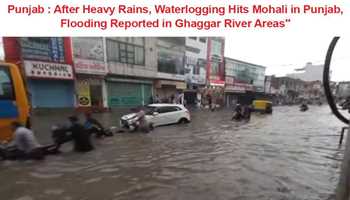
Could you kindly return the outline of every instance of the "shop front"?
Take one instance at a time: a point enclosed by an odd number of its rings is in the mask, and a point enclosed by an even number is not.
[[[182,94],[187,87],[186,83],[183,81],[165,80],[156,80],[154,86],[155,84],[155,94],[158,95],[158,96],[161,101],[162,102],[166,103],[166,102],[170,103],[171,101],[171,97],[175,97],[175,99],[178,95]]]
[[[244,105],[252,104],[251,103],[254,98],[254,92],[253,94],[254,89],[253,85],[244,83],[235,82],[234,77],[232,77],[226,76],[225,81],[225,104],[227,107],[231,107],[236,105],[238,103]]]
[[[152,96],[152,89],[153,85],[152,81],[148,80],[144,80],[120,78],[108,77],[107,80],[108,106],[111,108],[120,108],[133,107],[145,105],[149,104]]]
[[[33,108],[61,108],[74,107],[74,76],[72,66],[67,64],[53,63],[46,62],[25,60],[23,63],[27,80],[29,90],[29,94],[31,102]]]
[[[77,77],[76,80],[76,89],[78,106],[80,110],[86,110],[103,111],[107,106],[107,101],[105,89],[105,83],[104,78],[108,71],[106,64],[104,61],[104,56],[103,39],[94,37],[94,38],[85,37],[81,38],[72,38],[73,46],[73,58],[75,72]]]
[[[100,111],[104,108],[104,104],[103,87],[104,81],[103,77],[94,76],[96,77],[78,75],[76,83],[77,99],[78,106],[80,110],[88,110],[92,109],[95,111]]]

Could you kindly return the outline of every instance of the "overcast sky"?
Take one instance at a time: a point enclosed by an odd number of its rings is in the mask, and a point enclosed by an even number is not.
[[[297,68],[302,68],[307,62],[311,62],[314,64],[323,64],[328,47],[333,37],[333,34],[322,34],[321,32],[297,33],[290,32],[288,33],[237,33],[226,36],[225,56],[249,62],[267,67],[266,72],[267,75],[273,75],[282,76],[292,72]],[[341,37],[334,52],[331,66],[332,74],[331,80],[335,81],[350,81],[350,37],[344,37],[340,35]]]

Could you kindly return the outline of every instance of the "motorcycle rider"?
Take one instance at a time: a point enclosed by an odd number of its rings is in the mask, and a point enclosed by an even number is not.
[[[308,107],[306,103],[304,103],[306,102],[302,103],[300,107],[300,111],[304,111],[308,110]]]
[[[236,104],[234,111],[234,116],[233,114],[232,120],[241,120],[243,117],[243,109],[241,105],[240,104]]]
[[[85,118],[86,120],[84,124],[84,128],[86,129],[89,134],[93,134],[94,133],[96,134],[96,138],[101,138],[103,136],[112,136],[109,134],[107,134],[104,128],[100,122],[99,121],[92,117],[91,113],[85,113]]]
[[[85,130],[84,126],[79,123],[79,119],[75,116],[71,116],[68,118],[71,124],[70,127],[66,129],[66,132],[70,132],[71,133],[71,137],[74,143],[74,150],[78,152],[87,152],[93,150],[94,148],[91,142],[90,138],[90,134]]]

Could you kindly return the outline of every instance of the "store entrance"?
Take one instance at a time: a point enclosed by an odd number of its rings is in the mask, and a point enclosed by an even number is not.
[[[99,108],[103,107],[102,89],[102,85],[90,85],[91,105],[93,107],[101,107]]]

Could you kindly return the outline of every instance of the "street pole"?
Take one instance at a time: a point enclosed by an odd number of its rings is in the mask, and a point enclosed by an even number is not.
[[[348,129],[348,134],[346,138],[346,144],[344,154],[344,156],[341,169],[340,179],[338,184],[336,196],[336,200],[350,200],[350,129]]]
[[[330,66],[333,52],[338,41],[340,37],[337,36],[332,39],[327,52],[324,66],[323,77],[324,89],[326,98],[331,109],[333,114],[341,121],[349,126],[350,124],[350,120],[345,117],[339,112],[331,92],[330,83]],[[346,143],[343,160],[341,168],[341,172],[337,189],[336,190],[336,200],[350,200],[350,143],[350,129],[348,129],[348,133]]]

